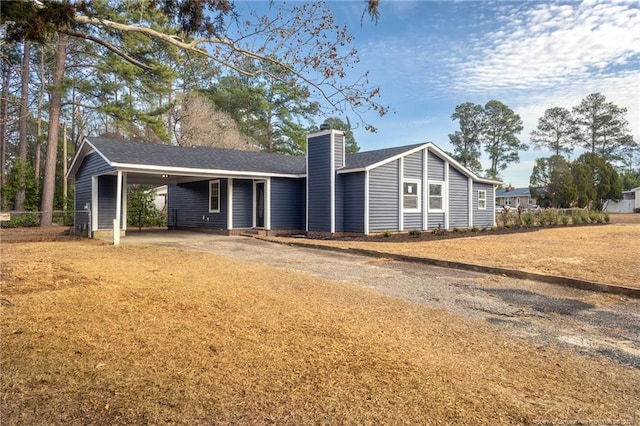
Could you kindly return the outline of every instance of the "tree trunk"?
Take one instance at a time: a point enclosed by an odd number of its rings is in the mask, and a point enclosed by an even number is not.
[[[21,95],[19,113],[19,134],[18,157],[24,159],[24,164],[26,164],[27,154],[27,142],[28,120],[29,115],[28,106],[29,73],[30,69],[30,42],[25,40],[24,44],[22,65],[21,72]],[[15,197],[15,202],[14,207],[16,211],[24,211],[25,191],[25,178],[26,168],[20,168],[18,175],[18,186]]]
[[[6,171],[5,169],[6,159],[6,145],[7,140],[6,135],[6,124],[8,120],[8,103],[10,76],[10,70],[8,66],[2,68],[2,90],[0,100],[0,197],[1,195],[0,204],[0,208],[4,208],[5,204],[4,191]]]
[[[64,74],[66,57],[66,50],[68,38],[67,34],[59,33],[57,42],[51,94],[48,131],[47,148],[46,154],[41,208],[42,214],[40,225],[42,227],[51,226],[53,213],[55,188],[59,124],[61,114],[63,89],[62,84]]]
[[[40,176],[41,160],[41,146],[42,124],[42,112],[46,87],[45,63],[44,46],[40,46],[39,52],[40,54],[39,66],[40,86],[40,91],[38,100],[37,115],[37,129],[36,136],[35,159],[34,167],[36,180],[38,180]]]

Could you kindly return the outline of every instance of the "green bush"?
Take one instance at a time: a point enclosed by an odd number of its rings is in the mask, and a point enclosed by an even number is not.
[[[527,211],[522,215],[522,219],[525,226],[529,227],[534,225],[535,221],[535,216],[533,212],[529,211]]]
[[[390,238],[392,236],[392,232],[390,231],[382,231],[380,235],[383,237],[388,238]]]
[[[592,212],[589,212],[588,218],[591,223],[596,223],[598,219],[598,213],[594,211],[590,211]]]
[[[540,226],[546,226],[549,222],[549,220],[546,213],[543,212],[540,216],[539,218],[539,222]]]
[[[29,212],[25,213],[12,213],[9,221],[4,222],[0,222],[0,226],[4,228],[34,227],[39,225],[40,221],[37,213],[32,213]]]
[[[471,229],[471,232],[479,232],[479,228],[477,226],[473,226]]]
[[[568,225],[569,221],[569,216],[563,213],[562,215],[561,213],[561,220],[563,225],[566,226]]]
[[[604,219],[605,223],[610,223],[610,216],[608,212],[605,212],[604,215]]]
[[[408,232],[408,233],[410,236],[414,236],[416,237],[421,235],[421,231],[417,229],[413,229]]]

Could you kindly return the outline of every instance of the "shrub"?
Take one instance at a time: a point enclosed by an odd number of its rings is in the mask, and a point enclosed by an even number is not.
[[[462,231],[458,228],[458,227],[454,227],[453,230],[453,232],[458,233]]]
[[[522,215],[522,219],[525,226],[529,227],[534,225],[535,219],[534,213],[530,211],[527,211]]]
[[[477,226],[473,226],[471,229],[471,232],[479,232],[479,228]]]
[[[386,238],[390,238],[392,236],[392,232],[390,231],[382,231],[381,234],[382,237]]]
[[[540,226],[546,226],[548,223],[548,219],[546,214],[544,213],[543,212],[540,216],[539,221]]]
[[[593,211],[592,211],[590,212],[589,213],[588,218],[591,223],[596,223],[598,219],[599,214],[597,212]]]
[[[605,223],[610,223],[610,216],[608,212],[605,212],[604,215],[604,219]]]
[[[413,236],[417,237],[421,235],[421,231],[417,229],[412,229],[414,230],[411,230],[407,233],[411,236]]]
[[[39,225],[40,221],[37,213],[26,212],[24,213],[12,213],[9,221],[4,222],[0,222],[0,226],[4,228],[34,227]]]
[[[561,216],[562,225],[567,226],[569,222],[569,216],[563,213]]]

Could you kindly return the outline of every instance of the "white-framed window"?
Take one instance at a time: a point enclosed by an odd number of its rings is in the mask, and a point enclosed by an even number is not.
[[[528,205],[533,205],[534,203],[532,198],[530,197],[529,196],[527,201]]]
[[[511,197],[507,197],[506,196],[504,205],[506,205],[510,206],[512,204],[511,199]]]
[[[429,191],[428,210],[440,212],[444,211],[444,182],[429,182]]]
[[[479,190],[478,193],[478,209],[481,210],[486,210],[486,190]]]
[[[403,212],[421,212],[421,195],[420,180],[413,180],[405,179],[403,182]]]
[[[209,181],[209,213],[220,213],[220,179],[214,180]]]

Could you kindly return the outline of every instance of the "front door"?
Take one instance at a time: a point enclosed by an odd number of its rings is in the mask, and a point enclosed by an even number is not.
[[[257,228],[263,228],[265,223],[264,217],[265,215],[265,205],[264,196],[265,182],[257,182],[255,186],[255,223]]]

